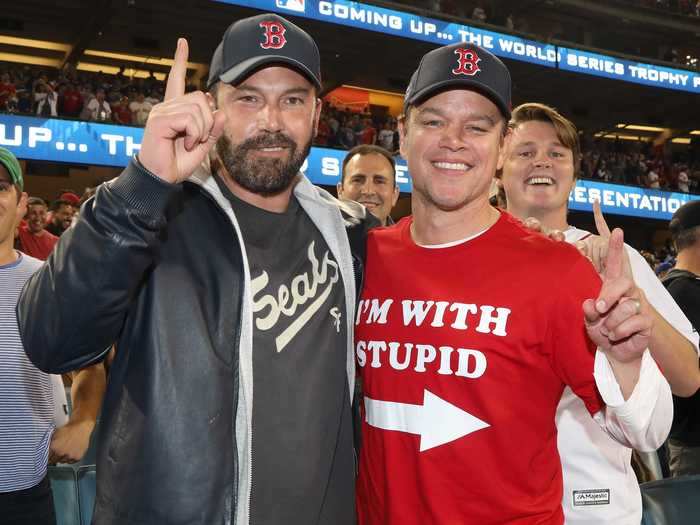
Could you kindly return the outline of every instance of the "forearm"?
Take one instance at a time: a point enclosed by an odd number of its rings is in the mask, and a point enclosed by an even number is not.
[[[679,332],[662,316],[652,307],[652,314],[656,317],[649,345],[649,350],[670,384],[673,394],[682,397],[688,397],[694,394],[700,387],[700,369],[697,352],[692,343]]]
[[[601,392],[606,405],[604,410],[595,415],[595,419],[609,436],[624,446],[640,451],[652,451],[657,449],[665,440],[670,430],[673,417],[673,405],[670,387],[649,352],[645,352],[642,361],[639,380],[631,396],[626,400],[622,401],[619,391]]]
[[[73,375],[73,381],[71,389],[71,397],[73,409],[70,420],[72,422],[90,422],[94,425],[100,411],[106,387],[106,379],[104,367],[102,363],[98,363],[77,371]]]
[[[633,360],[624,362],[616,359],[610,355],[606,354],[607,359],[610,365],[611,369],[618,384],[624,400],[628,400],[632,394],[639,380],[642,357]]]

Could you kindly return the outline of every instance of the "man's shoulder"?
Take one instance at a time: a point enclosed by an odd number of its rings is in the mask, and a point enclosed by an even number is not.
[[[502,227],[500,231],[502,236],[506,237],[514,249],[522,249],[531,250],[536,258],[532,262],[546,262],[565,264],[585,259],[575,247],[565,241],[559,241],[553,240],[541,233],[532,230],[528,228],[520,221],[506,212],[502,212],[504,215],[501,222]]]

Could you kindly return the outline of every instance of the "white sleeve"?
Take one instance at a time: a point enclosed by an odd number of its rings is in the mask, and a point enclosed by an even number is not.
[[[643,452],[651,452],[659,448],[668,436],[673,418],[673,403],[670,387],[647,349],[643,354],[639,379],[630,397],[625,401],[606,356],[600,351],[596,351],[594,375],[597,387],[607,407],[593,415],[595,420],[610,437],[624,446]]]

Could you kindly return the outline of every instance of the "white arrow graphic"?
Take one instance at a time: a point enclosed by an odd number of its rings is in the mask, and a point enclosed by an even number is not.
[[[423,405],[415,405],[403,403],[375,400],[365,396],[364,399],[367,423],[371,426],[385,430],[397,431],[421,435],[420,450],[422,452],[458,439],[469,434],[490,426],[489,424],[433,394],[429,390],[424,390]]]

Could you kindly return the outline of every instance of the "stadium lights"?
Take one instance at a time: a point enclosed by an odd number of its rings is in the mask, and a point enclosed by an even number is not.
[[[120,69],[119,67],[101,64],[97,64],[86,62],[78,62],[77,69],[81,71],[96,72],[102,72],[102,73],[115,75],[119,73]],[[151,72],[146,70],[130,68],[126,68],[123,72],[124,75],[128,77],[144,78],[148,78]],[[153,72],[154,77],[160,81],[164,81],[166,77],[165,73]]]
[[[61,51],[67,54],[72,50],[72,45],[55,42],[21,38],[4,35],[0,35],[0,44],[39,49],[46,49],[56,51]]]
[[[665,131],[665,128],[658,127],[652,126],[639,125],[629,124],[617,124],[616,128],[623,128],[626,130],[638,131],[657,132],[661,132]]]
[[[153,57],[134,55],[121,53],[102,51],[89,49],[84,51],[84,56],[91,56],[138,63],[142,67],[147,67],[150,65],[156,65],[170,68],[174,63],[173,59],[167,58]],[[201,78],[208,69],[208,65],[194,62],[188,62],[187,67],[196,71],[196,79]]]
[[[691,143],[691,139],[687,137],[676,137],[678,138],[674,138],[670,141],[673,143],[680,144],[686,144],[686,145]]]
[[[692,135],[700,135],[700,130],[694,130],[689,133]]]
[[[599,132],[594,135],[594,137],[607,139],[614,140],[620,140],[637,141],[646,140],[646,137],[642,137],[634,135],[616,134]]]
[[[370,88],[344,84],[341,86],[343,87],[355,89],[381,94],[393,96],[404,97],[405,93],[400,93],[381,90]]]
[[[60,68],[62,60],[53,58],[41,57],[30,55],[0,52],[0,61],[42,66],[46,66],[54,68]]]

